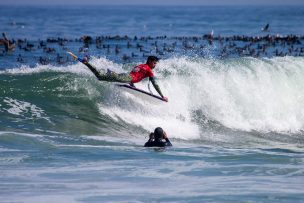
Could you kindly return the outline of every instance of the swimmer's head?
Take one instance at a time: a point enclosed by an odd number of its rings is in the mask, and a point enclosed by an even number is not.
[[[162,128],[161,127],[157,127],[156,129],[155,127],[154,134],[155,139],[162,139],[164,135],[164,132]]]

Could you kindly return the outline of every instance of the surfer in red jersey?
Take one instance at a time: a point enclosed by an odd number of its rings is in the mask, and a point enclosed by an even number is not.
[[[155,56],[149,56],[145,64],[142,64],[135,66],[129,74],[125,73],[121,73],[119,74],[115,72],[108,69],[107,73],[103,74],[99,73],[95,67],[89,63],[87,58],[81,59],[77,58],[79,60],[87,66],[95,75],[99,80],[111,82],[117,82],[128,83],[132,86],[134,87],[134,83],[138,83],[139,82],[145,78],[149,77],[149,79],[160,96],[166,101],[168,101],[168,98],[163,95],[157,83],[153,73],[152,71],[155,67],[157,63],[160,60]],[[78,57],[73,55],[72,55],[74,57]]]

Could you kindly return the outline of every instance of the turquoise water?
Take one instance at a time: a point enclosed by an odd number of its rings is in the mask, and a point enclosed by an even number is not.
[[[304,58],[291,56],[281,57],[235,57],[222,59],[212,56],[212,48],[207,57],[195,56],[187,53],[169,56],[160,61],[155,70],[162,91],[169,99],[168,103],[160,103],[125,92],[112,84],[98,81],[82,64],[75,62],[62,65],[51,64],[45,65],[33,64],[34,52],[28,52],[28,61],[20,66],[15,64],[13,54],[0,55],[0,202],[215,202],[303,202],[304,170],[304,109]],[[289,9],[285,7],[264,8],[244,7],[186,7],[153,7],[146,10],[141,7],[118,7],[76,8],[15,7],[11,10],[1,10],[0,21],[3,25],[2,29],[13,38],[31,38],[35,40],[56,36],[73,38],[86,34],[98,35],[105,34],[192,36],[201,33],[209,33],[211,29],[223,35],[258,35],[260,28],[267,20],[273,27],[273,33],[304,35],[303,28],[298,20],[303,18],[303,8]],[[91,62],[102,70],[109,67],[118,72],[128,72],[136,62],[122,63],[114,53],[109,57],[97,53],[91,55]],[[164,127],[174,147],[165,149],[149,149],[142,147],[151,131],[158,126]],[[144,81],[136,86],[146,89],[148,81]],[[142,33],[143,26],[155,28]],[[87,27],[85,32],[82,28],[83,23]],[[139,56],[136,60],[144,62]]]

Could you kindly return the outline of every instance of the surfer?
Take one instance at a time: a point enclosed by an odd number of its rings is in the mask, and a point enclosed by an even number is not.
[[[166,101],[168,101],[168,98],[163,95],[158,84],[157,84],[156,80],[152,71],[155,67],[157,63],[160,60],[155,56],[148,56],[146,63],[135,66],[129,74],[125,73],[121,73],[119,74],[115,72],[108,69],[107,68],[107,73],[103,74],[99,73],[95,67],[89,63],[87,57],[85,57],[80,61],[84,64],[91,70],[98,79],[103,81],[114,82],[129,83],[130,85],[134,87],[134,83],[138,83],[139,82],[145,78],[149,77],[149,79],[152,83],[155,89],[162,98]]]
[[[156,129],[155,127],[154,133],[150,133],[149,138],[149,140],[145,143],[144,147],[165,147],[172,146],[172,145],[166,133],[161,127],[157,127]],[[163,141],[164,140],[166,141]]]
[[[7,38],[5,33],[2,33],[3,39],[0,39],[0,46],[1,44],[5,46],[5,51],[7,52],[13,50],[14,46],[15,47],[13,43]]]

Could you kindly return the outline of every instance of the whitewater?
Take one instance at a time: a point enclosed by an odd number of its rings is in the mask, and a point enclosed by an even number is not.
[[[52,124],[52,105],[65,106],[71,101],[81,99],[75,105],[75,109],[98,109],[93,115],[109,118],[116,123],[121,120],[131,126],[139,127],[147,131],[151,130],[154,126],[162,126],[170,132],[174,138],[189,140],[204,137],[204,133],[220,133],[224,128],[241,132],[279,133],[290,135],[301,133],[304,127],[303,97],[304,93],[303,74],[303,58],[290,57],[266,59],[246,58],[225,60],[181,57],[183,58],[172,58],[161,61],[155,71],[164,93],[170,99],[168,104],[153,104],[149,99],[137,97],[121,90],[110,83],[97,81],[87,68],[83,64],[79,63],[64,67],[46,66],[38,65],[33,68],[25,67],[1,71],[0,77],[10,77],[15,80],[2,80],[1,90],[2,94],[1,109],[3,116],[2,122],[11,122],[5,117],[16,116],[26,119],[35,118],[36,122],[47,121]],[[103,58],[99,59],[95,58],[90,61],[102,71],[110,67],[117,72],[128,72],[134,64],[118,64]],[[147,89],[148,80],[137,84],[138,88]],[[42,104],[44,99],[46,103],[50,100],[57,100],[52,104]],[[69,113],[61,115],[70,117]],[[39,98],[39,104],[35,102]],[[86,117],[91,118],[89,113]]]

